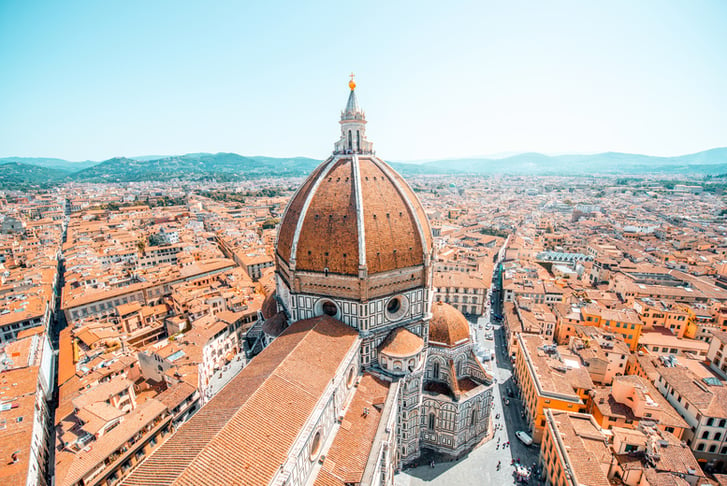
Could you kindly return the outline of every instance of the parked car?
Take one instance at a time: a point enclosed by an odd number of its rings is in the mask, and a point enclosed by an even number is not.
[[[516,433],[516,437],[524,444],[528,446],[532,445],[533,441],[532,437],[530,435],[523,431],[517,431]]]

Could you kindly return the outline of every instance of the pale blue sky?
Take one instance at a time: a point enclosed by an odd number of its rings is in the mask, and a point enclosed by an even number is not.
[[[727,1],[473,1],[295,2],[251,1],[64,1],[0,0],[0,156],[55,156],[72,160],[105,159],[113,156],[231,151],[249,155],[326,157],[338,135],[338,116],[346,101],[348,73],[356,72],[359,98],[369,120],[368,133],[379,155],[393,161],[467,156],[516,151],[539,151],[544,153],[618,151],[676,156],[727,144]]]

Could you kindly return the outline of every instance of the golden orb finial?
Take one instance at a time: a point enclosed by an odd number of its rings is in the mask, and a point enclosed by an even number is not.
[[[350,75],[351,80],[348,82],[349,86],[352,91],[355,89],[356,85],[356,84],[354,81],[354,76],[355,76],[352,72]]]

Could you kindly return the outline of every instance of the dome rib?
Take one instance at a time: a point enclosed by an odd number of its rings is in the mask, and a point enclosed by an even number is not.
[[[367,264],[365,242],[365,227],[363,217],[363,209],[360,167],[359,159],[357,154],[353,154],[352,160],[353,168],[353,177],[356,206],[356,212],[358,236],[359,262],[359,268],[365,268]]]
[[[373,157],[365,157],[361,162],[363,213],[364,224],[366,232],[367,271],[371,274],[425,264],[423,244],[414,221],[416,215],[411,212],[402,192],[383,169],[382,162]]]
[[[321,163],[294,193],[285,209],[281,218],[281,224],[279,229],[276,247],[276,254],[280,256],[287,262],[292,258],[292,247],[298,220],[300,217],[303,205],[310,195],[313,184],[318,179],[318,175],[325,167],[325,163]],[[295,221],[297,224],[286,224],[287,221]]]

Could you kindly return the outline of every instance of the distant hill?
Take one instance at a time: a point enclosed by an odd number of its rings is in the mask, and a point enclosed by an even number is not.
[[[38,157],[8,157],[4,158],[0,158],[0,165],[11,162],[32,165],[65,171],[69,173],[78,171],[97,164],[97,161],[92,161],[74,162],[56,158]]]
[[[62,181],[68,175],[65,171],[34,165],[15,162],[8,162],[0,165],[0,188],[13,189],[19,190],[34,187],[48,187]]]
[[[727,172],[727,148],[718,148],[698,153],[674,157],[660,157],[612,152],[588,155],[567,155],[549,156],[537,153],[525,153],[499,159],[476,158],[439,160],[421,164],[434,172],[439,171],[446,173],[470,173],[488,175],[498,174],[521,175],[572,175],[623,174],[627,175],[644,174],[721,174]]]
[[[62,159],[9,157],[0,159],[0,188],[14,188],[20,185],[56,184],[66,181],[89,182],[117,182],[183,180],[206,180],[229,181],[267,177],[308,175],[321,161],[304,157],[280,158],[261,156],[244,156],[233,153],[195,153],[175,156],[143,156],[131,158],[119,157],[100,162],[70,162]],[[525,153],[502,158],[469,158],[437,160],[419,164],[391,163],[395,169],[405,175],[433,174],[524,175],[637,175],[648,174],[677,175],[682,174],[705,175],[727,174],[727,148],[716,148],[711,150],[675,157],[660,157],[612,152],[587,155],[566,155],[550,156],[537,153]]]
[[[171,156],[150,160],[141,160],[125,158],[114,158],[71,174],[72,179],[79,182],[126,182],[156,180],[164,181],[177,179],[192,180],[213,179],[225,181],[242,178],[246,179],[273,176],[301,176],[310,173],[321,161],[301,157],[291,158],[275,158],[259,156],[247,157],[232,153],[220,153],[216,154],[189,154],[178,156]]]

